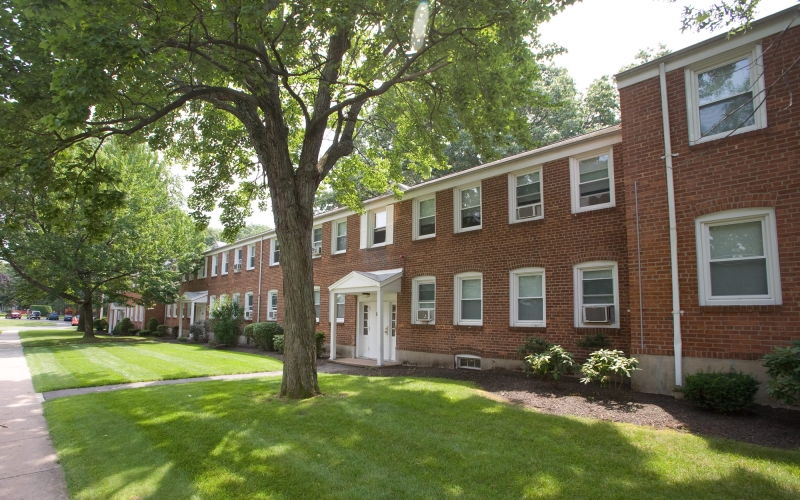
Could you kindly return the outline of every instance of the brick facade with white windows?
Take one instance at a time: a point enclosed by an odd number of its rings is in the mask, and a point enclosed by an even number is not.
[[[700,368],[731,366],[763,376],[755,359],[798,336],[800,284],[800,117],[792,86],[800,79],[800,27],[784,30],[795,14],[793,8],[757,22],[745,35],[712,39],[618,75],[623,124],[411,187],[399,201],[388,195],[365,202],[365,216],[342,209],[318,216],[314,227],[321,230],[321,247],[314,259],[314,286],[319,288],[320,314],[318,327],[330,341],[329,288],[355,271],[375,281],[378,271],[402,272],[398,290],[390,295],[396,306],[396,361],[453,367],[458,354],[481,360],[481,369],[522,366],[516,348],[534,334],[584,357],[589,353],[576,344],[588,334],[605,332],[613,347],[642,358],[643,371],[637,373],[633,385],[644,391],[670,393],[674,384],[674,341],[669,228],[659,65],[664,62],[673,162],[681,320],[683,373],[692,373]],[[182,292],[207,292],[206,304],[224,294],[253,294],[252,321],[267,321],[269,291],[277,291],[277,322],[283,322],[283,279],[280,263],[272,263],[274,233],[267,233],[208,251],[206,259],[216,258],[218,270],[183,282]],[[697,133],[727,101],[745,98],[717,89],[708,95],[706,78],[726,84],[724,64],[751,65],[756,57],[760,68],[751,73],[752,84],[742,92],[766,91],[762,117],[751,121],[743,133],[721,133],[707,141]],[[335,327],[339,356],[356,356],[357,337],[366,331],[359,305],[370,299],[351,290],[345,299],[344,320]],[[424,325],[416,321],[420,282],[435,283],[434,320]],[[743,238],[751,248],[731,257],[718,248],[709,256],[709,235],[721,238]],[[233,271],[238,248],[243,248],[244,261],[255,244],[254,265]],[[341,221],[346,221],[346,251],[335,248]],[[706,305],[700,305],[701,274],[709,280]],[[732,293],[739,284],[756,292],[744,298]],[[229,272],[222,274],[221,253],[228,253]],[[748,272],[748,284],[735,281]],[[688,119],[696,113],[692,135]]]

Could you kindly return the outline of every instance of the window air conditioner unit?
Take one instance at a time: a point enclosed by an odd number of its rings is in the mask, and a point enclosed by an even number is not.
[[[613,306],[583,306],[583,323],[611,323],[613,320]]]
[[[516,208],[517,215],[517,219],[521,220],[541,216],[541,205],[529,205]]]
[[[434,311],[429,309],[421,309],[417,311],[417,321],[423,323],[427,323],[434,320]]]
[[[320,256],[321,254],[321,247],[316,246],[312,246],[312,256]]]
[[[244,314],[244,319],[247,320],[251,320],[252,318],[252,311],[245,311]]]
[[[267,312],[267,320],[273,320],[273,321],[277,319],[277,311],[273,310]]]
[[[240,272],[242,268],[242,264],[241,263],[237,263],[235,264],[234,265],[234,272]]]

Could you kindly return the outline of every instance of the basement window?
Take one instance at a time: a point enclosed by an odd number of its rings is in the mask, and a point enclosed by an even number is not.
[[[481,370],[481,358],[477,356],[471,355],[464,354],[460,355],[456,355],[456,369],[464,369]]]

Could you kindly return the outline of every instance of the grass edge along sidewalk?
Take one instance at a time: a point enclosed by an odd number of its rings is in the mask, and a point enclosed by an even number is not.
[[[201,346],[156,342],[133,337],[114,337],[104,336],[88,342],[82,340],[78,332],[45,331],[22,332],[25,356],[31,371],[34,386],[37,392],[47,392],[64,389],[161,380],[167,380],[222,375],[282,371],[282,363],[274,358],[253,354],[205,348]]]
[[[45,402],[46,414],[73,499],[106,498],[637,498],[677,499],[694,498],[738,498],[787,499],[800,497],[800,453],[631,425],[542,414],[486,398],[467,383],[441,379],[391,378],[320,374],[320,385],[326,395],[301,402],[278,399],[279,378],[166,386],[72,397]]]

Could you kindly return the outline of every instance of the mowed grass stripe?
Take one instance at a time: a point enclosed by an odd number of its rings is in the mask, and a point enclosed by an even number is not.
[[[261,361],[266,357],[247,353],[229,352],[218,350],[210,350],[204,347],[194,345],[162,344],[149,344],[138,346],[143,350],[147,351],[152,357],[200,372],[206,368],[209,356],[219,361],[232,363],[225,365],[229,371],[225,372],[221,371],[219,374],[248,373],[263,371]],[[279,361],[269,358],[278,362],[278,367],[273,370],[283,369]],[[244,360],[250,360],[250,363],[245,363]]]
[[[25,357],[32,375],[34,386],[38,392],[44,392],[42,388],[65,384],[75,387],[79,386],[80,381],[71,370],[66,367],[60,362],[60,358],[47,348],[36,349],[33,353],[29,352],[31,348],[24,348]]]
[[[45,402],[45,412],[68,481],[71,498],[269,498],[278,499],[311,498],[646,498],[651,499],[728,498],[793,499],[800,495],[800,452],[770,449],[740,443],[602,421],[544,415],[484,398],[468,385],[455,381],[396,378],[372,378],[321,374],[319,380],[325,396],[303,401],[285,401],[276,397],[281,381],[272,379],[159,387],[73,397]],[[107,416],[91,428],[80,424],[93,415]]]

